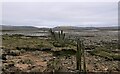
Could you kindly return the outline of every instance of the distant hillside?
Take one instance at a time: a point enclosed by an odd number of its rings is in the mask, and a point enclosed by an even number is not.
[[[39,28],[39,30],[45,31],[49,31],[50,28]]]
[[[103,30],[118,30],[119,29],[118,26],[113,26],[115,27],[99,27],[96,29]]]
[[[53,30],[75,30],[79,31],[86,30],[118,30],[118,27],[114,26],[116,27],[82,27],[70,26],[57,26],[59,27],[54,27]]]
[[[52,29],[56,31],[57,29],[57,31],[62,30],[67,31],[72,30],[77,31],[90,30],[102,30],[100,31],[109,30],[118,30],[118,27],[114,26],[116,27],[83,27],[69,26],[59,26],[55,27]],[[2,30],[42,30],[47,31],[50,29],[48,28],[39,28],[31,26],[10,26],[0,25],[0,31],[2,27]]]
[[[2,29],[3,30],[38,30],[38,28],[37,27],[29,26],[10,26],[0,25],[0,26]]]
[[[70,26],[59,26],[52,29],[57,30],[72,30],[76,31],[89,30],[93,30],[97,28],[93,27],[82,27]]]
[[[71,26],[56,26],[58,27],[54,27],[53,30],[72,30],[81,29],[79,27]]]

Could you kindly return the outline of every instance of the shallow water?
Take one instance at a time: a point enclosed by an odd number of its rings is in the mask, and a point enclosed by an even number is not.
[[[45,33],[43,32],[40,33],[39,31],[38,33],[36,32],[34,32],[30,31],[32,32],[28,31],[24,32],[26,31],[10,31],[8,32],[4,32],[0,33],[0,35],[9,34],[10,35],[19,34],[27,36],[47,36],[48,34],[46,31]]]

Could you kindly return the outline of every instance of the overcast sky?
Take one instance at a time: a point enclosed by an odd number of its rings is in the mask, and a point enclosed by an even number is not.
[[[4,2],[2,5],[2,24],[5,25],[9,25],[26,26],[30,26],[43,27],[47,27],[64,26],[77,26],[81,27],[92,26],[117,26],[118,24],[118,3],[116,2]]]

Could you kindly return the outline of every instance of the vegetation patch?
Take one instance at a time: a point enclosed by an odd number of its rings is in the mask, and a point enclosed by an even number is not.
[[[98,56],[103,57],[109,60],[119,60],[120,62],[120,54],[116,54],[111,51],[106,49],[107,50],[100,49],[96,49],[94,50],[91,52],[89,52],[93,55],[94,55]]]
[[[76,53],[76,51],[72,49],[64,49],[60,51],[53,51],[53,55],[56,56],[69,56],[77,54]]]
[[[29,38],[22,38],[19,36],[13,36],[13,37],[10,35],[3,35],[2,38],[3,38],[2,43],[2,45],[4,49],[17,49],[21,48],[19,49],[23,48],[27,50],[31,50],[34,49],[32,50],[37,49],[46,48],[50,48],[54,47],[48,40],[42,39],[37,38],[39,37],[33,38],[35,37],[31,38],[33,37]]]

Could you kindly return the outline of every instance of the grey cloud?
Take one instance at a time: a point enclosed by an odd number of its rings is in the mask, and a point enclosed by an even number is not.
[[[91,23],[94,26],[99,26],[103,25],[104,26],[117,25],[118,20],[117,17],[117,3],[111,2],[100,2],[102,3],[94,2],[83,2],[85,3],[77,2],[68,3],[70,2],[9,2],[5,3],[3,3],[3,24],[18,25],[23,25],[40,26],[40,27],[43,26],[52,27],[60,25],[80,26],[90,26]]]

